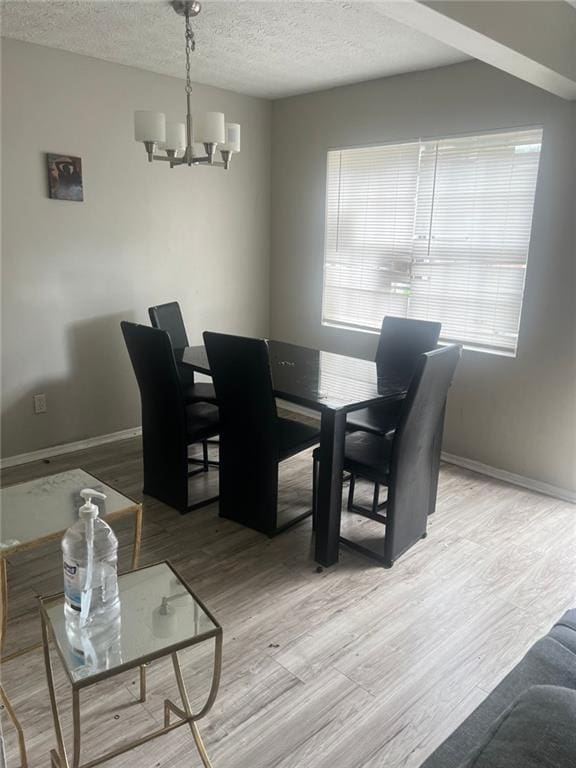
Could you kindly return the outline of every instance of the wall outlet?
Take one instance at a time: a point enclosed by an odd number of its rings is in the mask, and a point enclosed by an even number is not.
[[[36,414],[45,413],[47,410],[47,402],[45,394],[41,393],[41,394],[34,395],[34,413]]]

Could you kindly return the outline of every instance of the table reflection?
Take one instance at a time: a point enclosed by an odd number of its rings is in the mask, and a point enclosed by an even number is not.
[[[186,586],[165,562],[118,576],[121,611],[118,623],[110,627],[108,632],[98,636],[87,633],[80,648],[74,648],[69,641],[64,614],[63,597],[49,599],[46,609],[58,647],[69,674],[73,680],[85,679],[121,665],[134,664],[165,649],[168,637],[172,644],[184,643],[193,638],[198,638],[215,630],[216,624]]]

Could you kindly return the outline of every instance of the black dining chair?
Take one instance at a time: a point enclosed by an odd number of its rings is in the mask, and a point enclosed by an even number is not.
[[[181,350],[189,346],[187,334],[180,307],[178,302],[174,301],[159,305],[150,307],[148,311],[152,327],[166,331],[169,335],[174,350]],[[186,401],[191,403],[198,402],[205,402],[216,403],[216,397],[213,384],[206,382],[196,382],[193,370],[186,366],[179,366],[179,372],[182,382]]]
[[[389,316],[383,318],[375,360],[379,376],[386,376],[393,373],[397,379],[398,372],[408,388],[421,354],[436,349],[441,329],[441,323]],[[350,413],[347,418],[347,429],[351,431],[359,430],[379,435],[390,434],[398,423],[402,406],[402,400],[373,406]]]
[[[383,552],[379,553],[341,536],[342,542],[388,567],[421,538],[425,537],[428,517],[436,500],[441,444],[438,434],[441,427],[448,392],[461,352],[460,345],[449,345],[420,355],[406,398],[402,402],[399,421],[392,437],[360,431],[347,434],[345,440],[344,470],[350,473],[348,509],[385,525]],[[371,508],[364,508],[354,503],[356,478],[362,478],[374,484],[374,494]],[[378,494],[380,486],[388,487],[387,500],[380,505]],[[316,479],[319,465],[319,450],[313,452],[313,472]],[[313,498],[313,510],[315,516],[317,501]]]
[[[142,416],[144,479],[144,493],[160,500],[182,513],[187,512],[217,501],[218,495],[192,504],[188,504],[188,479],[194,475],[209,471],[207,440],[219,433],[218,408],[208,403],[186,404],[168,332],[123,320],[121,327],[140,391]],[[203,459],[188,458],[189,445],[202,443]]]
[[[273,390],[268,347],[265,340],[208,332],[204,332],[204,341],[218,401],[220,414],[220,515],[271,536],[278,534],[310,515],[310,510],[279,525],[277,508],[279,463],[319,442],[319,430],[300,421],[279,417]]]

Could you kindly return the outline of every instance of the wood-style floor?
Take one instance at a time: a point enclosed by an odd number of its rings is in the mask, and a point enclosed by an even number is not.
[[[471,712],[541,634],[574,602],[576,587],[576,507],[447,465],[442,467],[437,510],[430,520],[429,535],[388,571],[345,549],[337,566],[321,571],[312,559],[310,521],[272,540],[218,517],[215,505],[184,516],[146,497],[142,564],[169,558],[224,626],[224,663],[222,684],[216,706],[200,726],[215,768],[415,768]],[[162,702],[166,695],[177,696],[168,662],[156,662],[149,671],[149,698],[145,706],[137,703],[137,675],[129,673],[95,687],[83,695],[84,761],[128,736],[142,735],[162,723]],[[47,766],[54,741],[41,653],[37,651],[4,664],[1,677],[25,728],[31,768]],[[142,499],[140,441],[131,440],[7,470],[2,483],[10,484],[80,466],[136,499]],[[38,632],[34,595],[61,589],[60,555],[57,544],[10,559],[10,616],[7,648],[25,644]],[[201,765],[189,733],[183,728],[107,764],[112,767],[193,768]],[[286,463],[281,472],[282,507],[306,507],[310,500],[310,456],[305,454]],[[208,655],[199,648],[186,653],[183,665],[191,687],[200,699],[208,683]],[[373,523],[356,518],[345,523],[352,533],[366,540],[379,534]],[[128,521],[120,530],[121,564],[128,566],[131,533]],[[4,717],[9,767],[18,765],[14,732]],[[195,493],[210,493],[217,473],[191,481]],[[68,708],[67,687],[60,673],[58,690],[62,708]]]

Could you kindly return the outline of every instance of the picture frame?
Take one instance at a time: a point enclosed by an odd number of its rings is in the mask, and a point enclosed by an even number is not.
[[[47,153],[46,157],[48,180],[48,191],[50,199],[80,202],[84,202],[83,189],[82,162],[80,157],[61,154]]]

